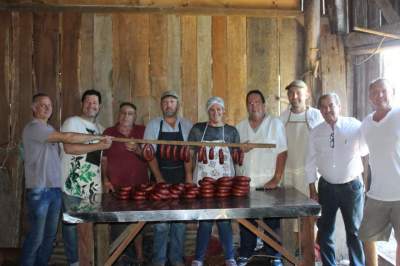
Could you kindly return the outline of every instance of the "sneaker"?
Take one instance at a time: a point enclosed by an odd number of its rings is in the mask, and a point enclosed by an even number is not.
[[[237,260],[237,265],[239,266],[243,266],[247,265],[247,264],[249,260],[249,258],[245,257],[238,257]]]
[[[191,266],[203,266],[203,262],[202,261],[194,260],[193,259]]]
[[[225,265],[228,266],[237,266],[237,264],[235,260],[233,259],[227,259],[229,260],[225,260]]]

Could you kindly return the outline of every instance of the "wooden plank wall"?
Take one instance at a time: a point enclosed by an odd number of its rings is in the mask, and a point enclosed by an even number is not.
[[[378,54],[371,56],[368,54],[360,54],[358,55],[348,55],[346,60],[347,62],[348,91],[352,91],[352,113],[349,113],[361,120],[369,113],[371,112],[371,107],[368,98],[368,86],[371,81],[381,76],[380,61],[380,55]],[[353,18],[355,26],[363,27],[378,28],[380,27],[381,15],[374,0],[355,0],[353,4]],[[364,47],[360,46],[359,49],[362,51]]]
[[[206,120],[205,102],[211,96],[216,95],[226,99],[226,121],[233,125],[246,117],[245,97],[247,90],[260,89],[266,94],[268,101],[268,111],[276,115],[285,107],[284,100],[286,93],[283,88],[292,80],[303,75],[303,27],[300,21],[294,19],[236,16],[203,16],[125,13],[104,13],[100,14],[64,12],[0,12],[0,123],[0,142],[2,147],[11,141],[15,145],[21,141],[21,131],[31,116],[30,103],[32,94],[40,91],[50,94],[54,104],[54,112],[50,122],[58,129],[66,117],[80,113],[80,96],[84,90],[95,88],[103,93],[103,103],[100,120],[105,127],[114,123],[119,104],[124,101],[131,101],[138,106],[138,123],[145,124],[152,118],[160,114],[159,98],[163,90],[174,89],[181,95],[181,114],[195,122]],[[16,219],[0,220],[0,228],[6,228]],[[21,193],[10,196],[17,201],[12,204],[22,206]],[[9,164],[10,172],[14,171],[18,161],[16,157]],[[17,241],[10,241],[6,243],[0,242],[0,246],[18,245]],[[6,213],[1,217],[10,217],[10,213],[15,211],[15,206]],[[22,176],[20,172],[14,184],[21,184]],[[3,237],[9,233],[0,231]]]

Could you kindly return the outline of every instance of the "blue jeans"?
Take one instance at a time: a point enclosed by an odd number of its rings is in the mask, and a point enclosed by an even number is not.
[[[63,222],[62,225],[62,233],[64,244],[64,248],[65,252],[68,262],[69,265],[79,262],[78,249],[78,237],[77,228],[76,224],[71,224]],[[75,204],[78,205],[81,201],[82,199],[77,197],[66,195],[68,194],[63,193],[62,199],[63,209],[65,209],[67,205]]]
[[[167,261],[167,252],[168,240],[169,242],[168,257],[169,261],[172,265],[184,263],[184,244],[186,228],[186,224],[182,223],[173,222],[169,223],[160,223],[154,224],[153,231],[154,229],[153,244],[153,254],[152,263],[155,265],[164,265]]]
[[[196,241],[195,260],[203,261],[207,250],[208,244],[212,231],[213,221],[200,221],[198,228]],[[218,228],[219,238],[224,250],[225,254],[225,258],[226,260],[234,258],[233,241],[231,222],[230,220],[217,220],[216,223]]]
[[[29,221],[30,229],[26,237],[22,248],[21,265],[47,265],[53,250],[53,243],[56,238],[57,229],[60,216],[61,204],[61,192],[60,188],[34,188],[32,189],[27,189],[26,194],[26,200],[29,216]]]
[[[321,217],[317,220],[318,232],[318,243],[320,247],[321,258],[324,266],[336,265],[335,258],[335,244],[333,238],[335,227],[336,215],[339,208],[341,211],[345,227],[348,250],[349,255],[350,265],[360,266],[365,264],[362,242],[358,239],[358,233],[363,214],[364,198],[364,193],[363,184],[359,178],[344,184],[330,184],[321,177],[319,181],[319,202],[321,206]]]
[[[245,227],[240,224],[240,241],[239,256],[248,258],[252,256],[257,243],[257,236]],[[279,230],[280,226],[280,218],[269,218],[263,220],[271,229],[275,231]],[[264,248],[266,255],[277,257],[281,257],[281,254],[268,245],[269,244],[264,243]],[[253,219],[249,219],[247,220],[257,227],[257,222]],[[273,236],[266,232],[265,234],[273,239],[277,241]]]

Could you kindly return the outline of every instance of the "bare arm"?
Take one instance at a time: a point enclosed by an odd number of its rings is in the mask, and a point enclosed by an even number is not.
[[[101,140],[105,138],[104,136],[93,135],[87,134],[76,133],[68,132],[63,132],[53,131],[48,137],[47,141],[52,143],[55,142],[69,143],[72,144],[79,143],[83,143],[94,140]]]
[[[100,142],[91,144],[65,144],[63,145],[65,153],[76,155],[83,154],[95,151],[100,150],[108,149],[111,145],[112,141],[111,142],[111,138],[107,137],[103,139]]]
[[[154,159],[148,162],[149,167],[156,180],[157,183],[161,182],[165,182],[164,178],[162,176],[161,172],[159,168],[158,162],[156,158],[154,158]]]
[[[363,157],[362,156],[363,168],[364,170],[362,175],[364,183],[365,189],[367,191],[369,187],[369,178],[368,180],[369,172],[369,156],[367,155]]]
[[[108,164],[108,162],[107,157],[103,156],[102,158],[101,165],[102,176],[103,184],[103,193],[105,193],[114,192],[115,190],[107,174]]]
[[[273,178],[264,185],[265,188],[268,189],[275,189],[279,184],[282,178],[284,172],[286,160],[287,158],[287,151],[282,151],[284,152],[279,153],[277,157],[275,171]]]
[[[188,183],[193,183],[193,167],[192,160],[193,156],[193,152],[191,149],[190,154],[191,154],[190,157],[189,161],[184,163],[185,173],[185,182]]]
[[[310,183],[309,186],[310,194],[310,198],[318,202],[318,193],[316,189],[315,183]]]

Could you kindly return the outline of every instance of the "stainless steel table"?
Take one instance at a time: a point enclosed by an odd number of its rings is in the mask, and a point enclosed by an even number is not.
[[[108,194],[97,195],[92,198],[67,207],[63,215],[63,221],[78,224],[78,232],[88,232],[85,230],[92,230],[93,223],[130,222],[137,222],[129,227],[113,244],[111,248],[113,252],[105,265],[111,265],[123,250],[142,228],[146,222],[155,221],[185,221],[231,219],[236,220],[269,244],[295,265],[311,265],[314,260],[314,217],[319,215],[320,205],[293,188],[280,188],[275,190],[263,191],[251,191],[248,197],[242,198],[215,198],[211,199],[173,200],[155,202],[147,201],[124,201],[118,200]],[[245,218],[270,218],[268,217],[289,218],[300,218],[302,227],[300,231],[305,237],[304,255],[302,261],[298,260],[278,243],[257,229],[257,227],[248,222]],[[86,236],[82,238],[80,233],[80,254],[90,254],[86,256],[80,256],[80,265],[93,265],[93,236]]]

